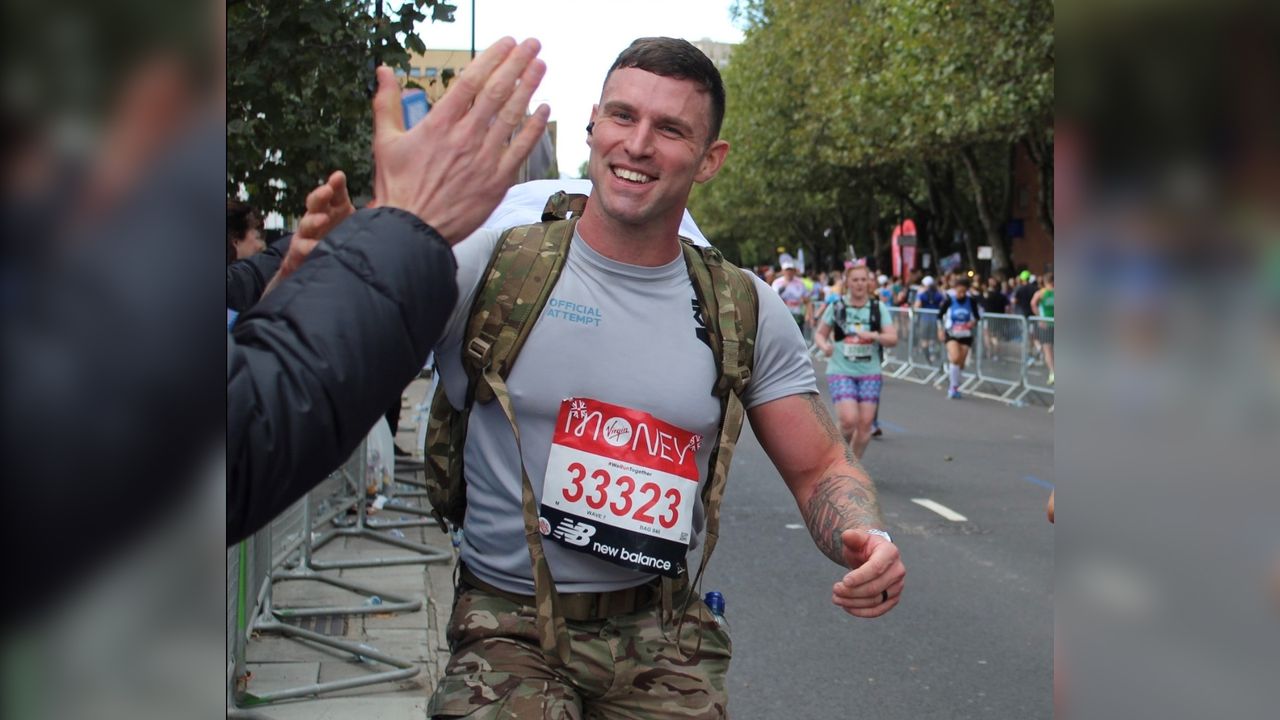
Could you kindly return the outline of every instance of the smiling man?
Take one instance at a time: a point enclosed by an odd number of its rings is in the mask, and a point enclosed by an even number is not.
[[[460,579],[447,635],[453,655],[430,703],[432,717],[725,717],[730,644],[727,628],[697,596],[685,556],[715,543],[719,498],[725,467],[717,464],[730,414],[716,392],[726,342],[706,321],[690,257],[677,234],[691,188],[716,176],[730,148],[718,135],[726,104],[719,72],[701,52],[682,39],[642,38],[625,50],[613,64],[587,127],[593,190],[569,237],[567,258],[505,379],[482,375],[496,398],[484,402],[463,367],[463,353],[474,357],[476,343],[467,339],[470,320],[490,310],[486,267],[515,231],[481,230],[456,247],[460,300],[436,354],[443,389],[452,408],[470,407],[463,440],[446,451],[460,454],[467,488]],[[749,380],[725,403],[737,403],[791,491],[820,551],[843,568],[830,591],[831,602],[853,616],[868,618],[884,615],[899,603],[906,570],[882,523],[872,482],[845,445],[817,393],[814,372],[798,327],[779,296],[757,278],[741,284],[727,265],[724,278],[759,301],[754,341],[735,343],[754,351]],[[715,294],[733,299],[733,292],[715,286]]]

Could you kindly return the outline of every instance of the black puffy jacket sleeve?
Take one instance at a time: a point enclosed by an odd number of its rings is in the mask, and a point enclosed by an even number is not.
[[[358,211],[323,240],[300,269],[238,319],[228,341],[227,416],[227,542],[232,545],[266,524],[341,464],[422,367],[443,330],[457,298],[456,265],[450,246],[431,228],[411,214],[391,208]]]
[[[250,257],[228,264],[226,270],[226,300],[228,308],[240,314],[253,305],[261,297],[266,285],[278,270],[288,249],[293,234],[289,234],[274,242],[265,250]]]

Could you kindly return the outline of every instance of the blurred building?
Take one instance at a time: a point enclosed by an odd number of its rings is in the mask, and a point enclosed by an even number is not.
[[[424,54],[410,53],[410,70],[406,72],[397,68],[396,73],[401,82],[402,87],[411,87],[410,82],[420,86],[426,93],[429,101],[433,106],[444,93],[449,84],[459,75],[470,61],[470,50],[427,50]]]
[[[396,73],[402,87],[419,86],[426,94],[429,102],[432,106],[442,97],[449,86],[465,69],[471,60],[470,49],[429,49],[424,54],[411,53],[409,72],[397,68]],[[558,178],[556,122],[548,122],[547,133],[533,151],[521,171],[517,181],[522,182],[528,180]]]
[[[713,41],[708,38],[689,42],[703,52],[713,63],[722,72],[729,62],[734,46],[733,44]]]
[[[1013,176],[1013,191],[1010,199],[1009,220],[1005,228],[1011,240],[1010,247],[1013,265],[1024,266],[1034,274],[1040,275],[1052,267],[1054,256],[1053,230],[1044,226],[1038,206],[1040,201],[1040,172],[1020,143],[1015,146],[1012,172]]]

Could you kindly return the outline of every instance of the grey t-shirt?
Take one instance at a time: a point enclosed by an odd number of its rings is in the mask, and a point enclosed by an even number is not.
[[[713,353],[699,334],[695,295],[682,255],[662,267],[641,267],[615,262],[596,253],[575,233],[564,269],[507,380],[519,428],[525,466],[539,501],[557,419],[563,399],[583,397],[640,411],[707,439],[696,452],[699,482],[705,482],[708,458],[719,428],[720,402],[710,391],[717,376]],[[461,558],[480,579],[511,592],[533,594],[532,572],[523,527],[519,457],[513,431],[497,401],[473,407],[464,457],[468,491]],[[747,408],[791,395],[816,392],[815,374],[801,335],[781,299],[760,280],[755,280],[760,307],[753,378],[742,400]],[[467,384],[459,349],[475,291],[501,232],[482,229],[455,247],[459,299],[447,329],[436,350],[437,366],[447,397],[456,408],[462,405]],[[562,547],[545,536],[542,544],[560,592],[601,592],[632,587],[654,576]],[[693,510],[693,549],[703,526],[700,499]]]

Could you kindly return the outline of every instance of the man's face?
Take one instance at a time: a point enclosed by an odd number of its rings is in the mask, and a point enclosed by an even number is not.
[[[797,274],[796,268],[788,267],[783,267],[783,274],[787,282],[791,282],[796,278]]]
[[[244,237],[234,243],[237,255],[237,259],[242,259],[250,257],[266,249],[266,244],[261,231],[255,228],[250,228]]]
[[[599,202],[603,215],[623,225],[644,225],[683,214],[693,182],[705,182],[717,173],[727,153],[729,144],[721,140],[709,143],[711,96],[692,81],[669,78],[631,67],[615,70],[605,83],[600,102],[594,109],[594,129],[587,142],[591,148],[588,173],[593,183],[592,201]]]

